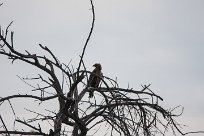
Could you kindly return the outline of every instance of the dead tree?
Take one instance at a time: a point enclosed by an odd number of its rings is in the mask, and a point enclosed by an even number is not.
[[[107,130],[106,134],[111,135],[118,134],[116,135],[133,136],[148,136],[160,134],[165,135],[166,131],[173,130],[173,134],[177,132],[182,135],[185,135],[191,133],[199,133],[197,132],[193,132],[183,133],[180,128],[180,126],[175,120],[179,115],[173,114],[173,109],[167,110],[160,106],[160,102],[164,99],[157,95],[150,89],[150,85],[143,85],[141,90],[136,90],[129,88],[120,88],[117,81],[105,76],[101,77],[101,86],[96,88],[91,87],[87,87],[88,78],[91,72],[87,70],[84,62],[83,61],[84,54],[93,30],[95,19],[94,6],[91,0],[90,0],[91,4],[93,17],[90,31],[86,40],[80,59],[79,63],[76,69],[72,68],[72,67],[61,62],[57,58],[49,48],[40,44],[39,47],[50,55],[48,56],[41,56],[36,53],[32,53],[26,50],[25,53],[19,51],[15,49],[13,40],[14,32],[9,32],[9,28],[12,23],[4,30],[1,27],[0,34],[0,54],[7,57],[12,63],[15,61],[21,61],[39,69],[47,75],[46,78],[43,74],[36,77],[28,78],[21,78],[25,83],[29,84],[27,80],[35,82],[44,82],[44,86],[35,86],[33,87],[35,91],[39,91],[39,95],[20,94],[16,94],[1,98],[0,99],[0,105],[6,101],[12,101],[12,99],[34,99],[43,103],[53,99],[57,99],[59,105],[58,107],[58,111],[52,111],[52,115],[45,115],[43,113],[38,113],[33,109],[28,111],[36,114],[37,118],[30,118],[26,120],[15,119],[15,121],[30,128],[35,131],[32,132],[8,130],[4,122],[6,121],[0,115],[0,121],[2,124],[0,134],[11,135],[9,134],[57,136],[63,135],[86,136],[88,131],[92,131],[93,135],[106,125]],[[36,121],[42,120],[51,122],[50,128],[50,132],[48,133],[41,129],[40,124],[37,127],[30,124]],[[88,95],[90,91],[94,91],[94,97],[89,100]],[[63,77],[59,77],[56,71],[60,71]],[[62,125],[69,126],[68,128],[62,130]],[[54,90],[54,93],[51,93],[50,90]]]

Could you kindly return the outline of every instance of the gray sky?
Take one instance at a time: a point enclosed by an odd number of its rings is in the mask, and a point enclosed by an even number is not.
[[[94,0],[96,16],[95,28],[86,52],[85,58],[85,62],[91,71],[93,63],[98,62],[102,64],[104,74],[113,78],[117,77],[121,87],[127,87],[129,85],[137,90],[140,89],[140,84],[152,84],[152,89],[156,93],[164,98],[162,105],[166,108],[172,108],[178,105],[182,105],[185,108],[183,116],[178,120],[189,126],[184,130],[204,130],[204,63],[201,58],[204,58],[204,1],[202,0],[136,0]],[[22,0],[15,1],[9,0],[0,0],[5,3],[0,9],[0,25],[5,28],[11,21],[15,21],[11,28],[15,33],[15,47],[21,50],[29,50],[32,52],[41,52],[38,45],[40,43],[49,47],[61,61],[68,63],[72,58],[72,64],[76,66],[90,28],[92,18],[91,13],[89,0]],[[1,77],[6,77],[9,81],[4,78],[0,78],[0,81],[3,87],[1,87],[1,95],[6,96],[6,95],[17,94],[20,89],[26,87],[17,78],[15,75],[28,75],[33,69],[25,64],[18,64],[11,65],[5,58],[1,57],[0,60],[1,65],[0,70]]]

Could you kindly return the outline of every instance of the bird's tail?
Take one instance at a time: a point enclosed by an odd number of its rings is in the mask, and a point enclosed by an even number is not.
[[[92,92],[91,90],[89,93],[89,98],[92,98],[94,94],[93,90]]]

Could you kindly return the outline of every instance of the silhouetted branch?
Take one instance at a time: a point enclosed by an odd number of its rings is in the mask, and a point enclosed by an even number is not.
[[[41,135],[44,136],[48,136],[48,135],[44,133],[34,132],[30,132],[16,131],[7,131],[9,132],[4,131],[0,131],[0,134],[8,134],[6,133],[13,134],[26,135],[39,135],[37,136]]]
[[[16,121],[25,125],[33,129],[34,130],[39,131],[37,132],[42,133],[40,126],[39,128],[37,128],[31,125],[24,121],[18,120],[16,120]]]
[[[10,133],[9,133],[7,128],[4,122],[2,117],[1,116],[0,114],[0,119],[2,123],[5,130],[5,133],[9,136],[10,136]]]
[[[4,102],[2,101],[9,100],[15,98],[29,98],[38,99],[36,100],[44,101],[56,98],[60,96],[60,94],[54,95],[55,96],[44,97],[44,98],[32,95],[26,95],[28,94],[24,95],[18,94],[20,95],[13,95],[2,98],[0,98],[0,102]]]
[[[85,43],[84,47],[83,48],[82,55],[80,57],[79,65],[77,69],[77,73],[79,73],[80,68],[82,63],[85,52],[87,46],[93,31],[95,20],[95,12],[93,2],[94,1],[90,0],[91,4],[92,18],[92,22],[90,31]],[[76,76],[78,77],[79,75]]]

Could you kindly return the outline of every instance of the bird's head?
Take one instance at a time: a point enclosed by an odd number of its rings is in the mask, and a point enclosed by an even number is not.
[[[102,69],[101,64],[97,63],[96,63],[92,66],[100,70]]]

